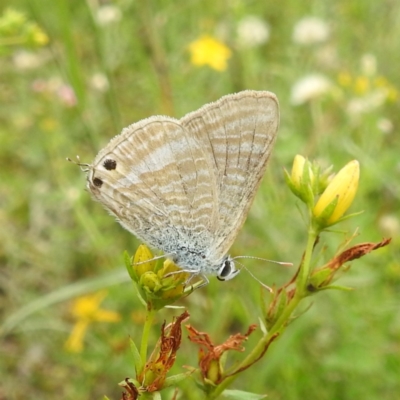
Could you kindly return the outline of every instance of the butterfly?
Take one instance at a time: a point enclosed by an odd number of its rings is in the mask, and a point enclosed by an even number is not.
[[[222,280],[232,279],[240,271],[228,253],[245,220],[263,176],[276,138],[279,122],[279,109],[277,97],[271,92],[246,90],[235,94],[227,95],[192,112],[179,119],[163,116],[155,116],[141,120],[125,128],[102,149],[91,164],[87,164],[87,187],[93,198],[99,202],[118,220],[121,225],[149,246],[162,250],[165,256],[173,260],[183,271],[202,276],[213,275]]]

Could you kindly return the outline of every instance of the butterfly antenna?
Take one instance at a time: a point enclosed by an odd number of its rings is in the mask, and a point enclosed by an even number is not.
[[[243,269],[254,279],[263,287],[269,291],[271,293],[273,293],[273,289],[267,285],[265,284],[260,280],[247,268],[241,263],[240,262],[236,262],[241,266],[241,270]],[[248,258],[246,257],[245,257],[243,258]]]
[[[233,258],[232,259],[232,260],[243,259],[252,259],[269,262],[285,266],[293,266],[293,263],[289,262],[283,262],[274,260],[266,259],[258,257],[250,256],[237,256]]]
[[[77,162],[73,160],[68,157],[65,159],[68,161],[76,165],[77,165],[81,168],[82,172],[88,172],[90,169],[91,165],[86,163],[82,163],[80,162],[80,158],[77,154],[76,159],[77,157]]]

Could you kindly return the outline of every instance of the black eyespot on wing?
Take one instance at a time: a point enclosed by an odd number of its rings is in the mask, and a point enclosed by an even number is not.
[[[111,159],[106,159],[103,163],[104,168],[106,168],[108,170],[112,170],[116,169],[117,164],[115,160]]]
[[[93,183],[95,186],[100,188],[102,186],[103,182],[100,178],[95,177],[92,182],[93,182]]]

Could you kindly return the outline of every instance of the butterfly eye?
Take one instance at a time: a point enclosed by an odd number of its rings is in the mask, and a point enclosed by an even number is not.
[[[236,276],[236,275],[241,271],[236,269],[235,264],[231,259],[226,259],[223,263],[218,273],[217,278],[218,280],[223,281],[229,280]]]

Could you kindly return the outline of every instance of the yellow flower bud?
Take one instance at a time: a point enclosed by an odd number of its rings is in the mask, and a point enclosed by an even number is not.
[[[153,254],[147,246],[142,244],[138,248],[134,256],[133,264],[133,268],[136,273],[138,278],[139,278],[146,272],[154,270],[156,262],[155,262]],[[145,261],[150,260],[149,263]]]
[[[303,156],[299,155],[296,155],[293,162],[292,170],[291,175],[291,179],[293,184],[296,189],[300,190],[302,181],[304,167],[306,160]]]
[[[186,289],[185,284],[190,276],[188,272],[183,272],[181,268],[175,265],[173,261],[167,258],[162,264],[161,262],[163,257],[154,257],[152,253],[145,244],[139,246],[133,258],[129,256],[125,251],[125,265],[132,280],[137,283],[139,293],[142,299],[147,305],[149,309],[157,310],[167,305],[171,304],[183,296],[191,292],[193,288]]]
[[[222,374],[221,367],[219,360],[215,359],[214,359],[212,360],[211,360],[207,370],[206,379],[211,382],[209,383],[216,384],[220,379]]]
[[[315,206],[313,210],[314,216],[322,226],[328,226],[337,223],[353,202],[358,187],[359,177],[359,163],[357,160],[353,160],[343,167],[336,175],[322,194]]]
[[[162,284],[157,274],[152,271],[146,271],[140,278],[139,284],[143,289],[149,293],[156,293],[162,289]]]
[[[310,206],[314,205],[314,198],[313,189],[315,180],[313,171],[311,163],[307,159],[300,155],[296,155],[294,159],[291,173],[290,177],[285,169],[285,178],[288,185],[292,192],[299,198],[304,202]]]

